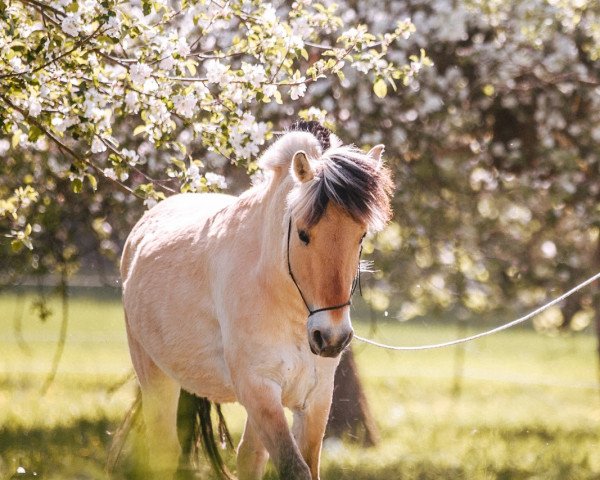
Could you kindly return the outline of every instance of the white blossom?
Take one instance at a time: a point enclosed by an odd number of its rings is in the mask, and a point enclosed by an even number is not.
[[[106,151],[107,148],[103,141],[98,137],[94,137],[94,138],[92,142],[91,149],[92,153],[100,153]]]
[[[267,97],[273,97],[277,91],[278,89],[276,85],[272,84],[268,84],[263,86],[263,94]]]
[[[13,56],[9,61],[9,64],[14,71],[16,73],[20,73],[24,71],[25,67],[23,66],[21,58],[17,56]]]
[[[10,147],[10,142],[6,139],[0,139],[0,156],[4,155],[9,149]]]
[[[190,118],[194,115],[197,103],[197,98],[191,93],[184,95],[177,95],[173,97],[173,101],[176,112],[186,118]]]
[[[128,91],[126,95],[125,96],[125,102],[127,106],[128,109],[133,113],[138,113],[140,107],[139,104],[139,96],[137,92],[133,91]]]
[[[80,16],[70,13],[62,19],[61,28],[66,34],[74,37],[79,35],[80,30],[82,27],[82,21]]]
[[[42,106],[40,100],[37,96],[31,96],[28,103],[29,103],[28,114],[33,117],[37,117],[41,112],[42,110]]]
[[[131,149],[123,148],[121,151],[121,155],[125,158],[130,166],[135,166],[139,161],[139,155],[136,151]]]
[[[176,62],[174,58],[170,55],[161,60],[159,64],[160,69],[168,71],[172,69]]]
[[[205,63],[206,75],[207,79],[209,83],[218,83],[222,82],[227,71],[229,67],[223,64],[219,60],[211,59]]]
[[[266,80],[266,73],[264,67],[261,65],[254,65],[244,62],[243,61],[241,68],[245,76],[245,80],[254,85],[259,85]]]
[[[130,72],[129,70],[130,77],[133,83],[139,85],[143,85],[146,79],[151,75],[152,71],[151,67],[143,63],[138,62],[130,67]]]
[[[112,168],[105,168],[103,171],[104,176],[108,178],[113,180],[117,180],[117,176],[115,170]]]
[[[187,168],[186,175],[190,178],[191,178],[194,183],[198,183],[199,182],[201,177],[199,167],[194,163],[192,163],[188,169]]]
[[[190,54],[190,48],[185,37],[180,37],[178,40],[176,48],[176,52],[183,57],[185,57]]]
[[[106,23],[106,27],[105,34],[111,37],[115,38],[119,36],[119,30],[121,26],[121,22],[117,15],[114,15],[110,17],[108,22]]]
[[[205,84],[201,82],[197,82],[195,86],[194,87],[194,91],[199,100],[203,100],[205,98],[210,94],[210,90],[206,86]]]
[[[206,182],[208,186],[215,186],[219,188],[219,189],[223,189],[227,188],[227,182],[224,176],[217,174],[213,172],[207,172],[205,175]]]
[[[321,109],[317,107],[310,107],[306,112],[306,118],[309,120],[315,120],[321,123],[325,122],[327,111],[323,109]]]
[[[305,83],[299,83],[291,86],[290,91],[290,98],[293,100],[297,100],[302,97],[303,97],[307,89],[307,87]],[[299,82],[305,82],[305,77],[302,77],[297,80]]]

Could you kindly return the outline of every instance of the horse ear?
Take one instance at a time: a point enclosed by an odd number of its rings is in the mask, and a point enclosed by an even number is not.
[[[382,155],[386,147],[382,144],[380,144],[375,146],[369,151],[367,155],[377,162],[377,168],[380,168],[382,164]]]
[[[294,154],[292,162],[293,169],[293,173],[296,179],[301,183],[303,183],[312,180],[314,177],[314,171],[304,151],[299,151]]]

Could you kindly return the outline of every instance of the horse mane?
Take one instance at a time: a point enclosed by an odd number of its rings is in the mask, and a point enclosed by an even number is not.
[[[315,170],[314,179],[294,187],[288,196],[288,203],[293,215],[300,220],[309,228],[317,223],[323,215],[330,201],[338,205],[355,220],[366,225],[370,230],[377,231],[382,229],[391,217],[390,198],[394,188],[390,171],[376,160],[352,145],[343,145],[339,138],[317,122],[299,122],[293,125],[293,130],[285,133],[266,151],[260,161],[260,166],[264,169],[279,171],[285,168],[288,173],[291,161],[296,152],[303,149]]]

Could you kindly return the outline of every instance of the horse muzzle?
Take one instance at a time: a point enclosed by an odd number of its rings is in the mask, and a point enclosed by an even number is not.
[[[354,333],[352,328],[339,329],[339,332],[335,332],[331,329],[308,326],[308,341],[312,353],[324,357],[329,357],[333,358],[338,356],[348,345],[351,341]]]

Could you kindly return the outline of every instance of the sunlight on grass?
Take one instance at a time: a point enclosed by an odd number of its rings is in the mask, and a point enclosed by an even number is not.
[[[600,477],[600,399],[596,382],[595,338],[588,334],[546,337],[521,328],[466,345],[462,372],[456,381],[456,348],[419,352],[393,353],[355,342],[354,348],[371,407],[381,431],[382,442],[369,450],[348,441],[327,440],[323,454],[323,479],[495,479],[591,479]],[[30,297],[22,298],[22,308],[14,295],[2,295],[0,303],[0,478],[9,477],[20,465],[43,474],[44,479],[102,478],[110,437],[133,399],[134,381],[119,386],[131,370],[120,301],[76,297],[71,300],[69,332],[58,375],[46,395],[41,398],[40,389],[50,368],[60,325],[60,305],[53,300],[50,305],[55,314],[42,323],[30,310]],[[412,345],[447,340],[459,336],[455,326],[418,322],[381,324],[373,335],[364,324],[357,324],[357,333],[393,344]],[[245,415],[240,406],[226,405],[224,409],[235,438],[239,438]],[[15,332],[15,313],[23,310],[21,342]],[[234,455],[225,454],[230,467],[235,467]],[[271,469],[268,478],[276,478]]]

